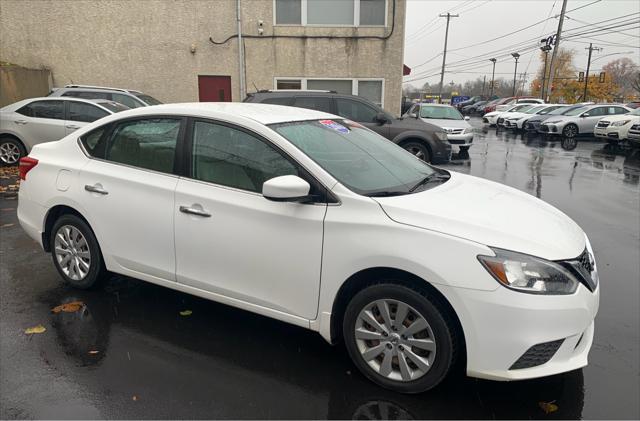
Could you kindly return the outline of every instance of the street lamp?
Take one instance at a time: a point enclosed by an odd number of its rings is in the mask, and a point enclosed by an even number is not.
[[[552,49],[553,48],[549,45],[545,45],[539,48],[543,51],[545,55],[542,81],[541,92],[541,97],[544,101],[545,91],[545,86],[547,67],[547,62],[548,54]]]
[[[514,81],[513,82],[513,92],[512,96],[515,97],[516,91],[516,86],[517,68],[518,62],[520,55],[519,53],[515,52],[510,54],[515,58]]]
[[[497,59],[496,58],[492,58],[490,59],[489,59],[493,64],[492,78],[491,81],[491,93],[489,98],[493,97],[494,93],[494,85],[495,67]]]

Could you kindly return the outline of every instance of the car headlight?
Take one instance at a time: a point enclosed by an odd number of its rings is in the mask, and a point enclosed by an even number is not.
[[[611,126],[617,126],[615,127],[623,126],[631,122],[631,120],[623,120],[619,121],[616,121],[612,123],[611,122]]]
[[[448,138],[446,132],[442,131],[436,131],[435,134],[438,139],[442,141],[446,141]]]
[[[553,120],[555,121],[550,121],[544,123],[546,124],[556,124],[561,122],[561,120]]]
[[[479,255],[478,259],[489,273],[501,284],[511,289],[532,294],[561,295],[566,295],[574,293],[578,287],[579,281],[564,267],[554,262],[527,255],[500,249],[492,248],[496,256]]]

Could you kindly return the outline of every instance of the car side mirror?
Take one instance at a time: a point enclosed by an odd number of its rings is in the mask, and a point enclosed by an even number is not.
[[[469,116],[465,116],[464,119],[465,121],[469,121],[470,119],[470,117]]]
[[[579,117],[583,118],[591,116],[587,113],[583,114]]]
[[[290,202],[298,202],[303,201],[309,198],[310,186],[308,182],[297,176],[293,175],[286,175],[272,178],[263,183],[262,193],[265,198],[273,201]]]
[[[388,122],[389,120],[385,114],[386,113],[379,112],[381,113],[377,113],[375,117],[375,121],[382,125]]]

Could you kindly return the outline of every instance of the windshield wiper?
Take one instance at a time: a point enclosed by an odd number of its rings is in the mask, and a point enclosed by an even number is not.
[[[399,191],[378,191],[380,192],[376,192],[372,193],[366,195],[369,197],[387,197],[394,196],[403,195],[407,194],[407,192]]]
[[[410,187],[409,192],[413,192],[420,187],[431,182],[441,182],[445,181],[449,179],[448,175],[436,173],[435,172],[433,173],[428,175],[421,180],[415,185],[411,188]]]

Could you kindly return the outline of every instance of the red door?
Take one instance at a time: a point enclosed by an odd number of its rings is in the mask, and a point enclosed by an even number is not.
[[[199,75],[198,78],[199,102],[231,102],[231,76],[211,76]]]

